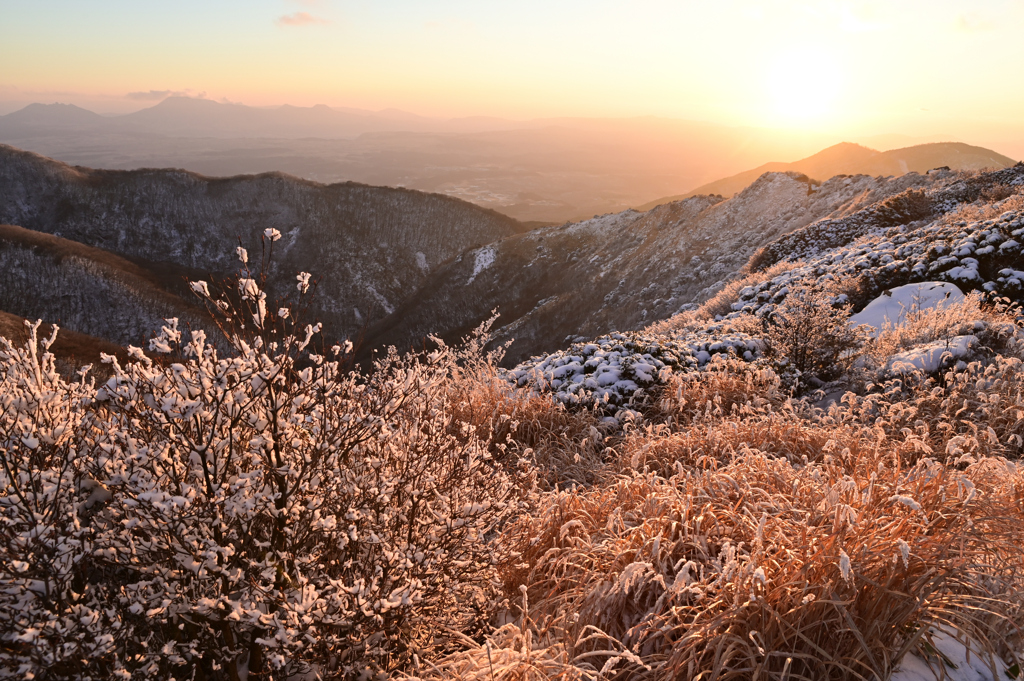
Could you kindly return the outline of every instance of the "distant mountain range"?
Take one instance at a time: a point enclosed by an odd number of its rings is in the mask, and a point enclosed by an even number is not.
[[[397,110],[372,111],[355,109],[337,109],[322,105],[299,107],[287,105],[265,108],[217,102],[210,100],[176,96],[167,98],[155,105],[130,114],[103,116],[71,104],[32,104],[0,118],[0,135],[14,137],[40,132],[66,132],[140,134],[178,137],[257,138],[299,139],[312,137],[324,139],[350,138],[373,132],[400,132],[464,133],[539,127],[539,122],[519,122],[496,118],[480,117],[448,119],[428,118]]]
[[[840,175],[898,176],[910,172],[924,173],[934,168],[945,167],[955,170],[1001,169],[1014,165],[1014,160],[985,148],[959,143],[946,142],[924,144],[882,152],[852,143],[842,143],[832,146],[806,158],[791,163],[771,162],[750,170],[703,185],[683,194],[666,197],[638,206],[638,210],[648,210],[658,205],[699,195],[719,195],[730,197],[743,190],[767,172],[796,172],[821,181]]]
[[[756,165],[767,158],[800,158],[835,141],[822,136],[649,117],[613,119],[556,118],[516,121],[492,118],[432,119],[398,111],[375,112],[319,106],[262,108],[173,96],[148,108],[127,115],[103,116],[68,104],[34,104],[0,117],[0,142],[76,165],[108,169],[179,168],[217,177],[278,171],[325,183],[350,181],[442,193],[500,211],[521,220],[558,223],[621,210],[680,192]]]
[[[875,204],[909,189],[929,189],[957,181],[955,172],[909,173],[897,177],[839,176],[820,183],[796,172],[766,173],[732,199],[701,195],[641,212],[630,210],[580,222],[534,229],[505,216],[453,198],[409,190],[346,183],[323,185],[277,173],[229,178],[209,178],[178,170],[107,171],[76,168],[10,147],[0,146],[0,222],[11,226],[0,227],[0,310],[24,318],[39,318],[117,345],[142,342],[172,314],[198,327],[207,324],[184,279],[217,280],[239,270],[235,249],[241,243],[257,258],[262,231],[270,227],[281,231],[270,276],[270,292],[283,295],[294,289],[297,270],[322,276],[313,311],[332,338],[363,338],[363,348],[419,345],[429,333],[455,341],[497,310],[501,314],[495,334],[499,342],[514,340],[507,357],[510,362],[560,347],[566,339],[640,328],[712,295],[765,246],[824,218],[872,223]]]

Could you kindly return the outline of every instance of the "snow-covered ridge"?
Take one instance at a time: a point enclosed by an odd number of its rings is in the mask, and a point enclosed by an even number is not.
[[[739,290],[731,312],[683,334],[649,332],[603,336],[591,343],[579,342],[565,350],[530,359],[512,370],[510,380],[553,394],[558,401],[573,406],[597,406],[610,412],[645,399],[674,372],[700,370],[717,351],[749,361],[759,360],[764,340],[726,330],[745,319],[769,320],[795,287],[817,289],[843,281],[857,281],[869,304],[850,323],[874,327],[873,335],[887,325],[900,325],[907,313],[952,305],[964,301],[963,291],[980,291],[984,296],[1024,302],[1024,210],[1018,195],[984,205],[988,217],[972,219],[973,212],[942,213],[929,222],[906,216],[910,223],[893,226],[864,228],[860,236],[837,246],[828,247],[834,232],[814,244],[813,254],[797,262],[792,269]],[[895,354],[877,368],[879,379],[916,373],[932,374],[971,357],[982,344],[969,330],[939,341],[931,341]],[[1024,178],[1024,166],[991,174],[1004,185]],[[946,187],[936,191],[944,196],[962,196],[964,181],[958,180],[954,189]],[[853,220],[818,223],[827,225],[850,224],[863,229],[863,210]],[[979,320],[973,333],[1002,335]],[[835,304],[848,302],[845,293]]]
[[[795,268],[772,279],[743,289],[733,307],[735,314],[752,313],[761,315],[770,313],[774,305],[782,301],[790,287],[797,284],[859,276],[876,291],[916,282],[931,281],[948,281],[965,290],[980,290],[988,294],[1024,301],[1024,278],[1021,243],[1024,239],[1024,208],[1006,211],[994,218],[969,222],[965,220],[939,220],[918,228],[896,227],[871,232],[847,245],[829,250],[821,249]]]
[[[869,233],[897,225],[905,225],[921,220],[931,220],[964,204],[978,200],[984,191],[1000,185],[1010,187],[1024,185],[1024,163],[1012,167],[980,175],[969,176],[929,190],[908,190],[850,215],[821,220],[784,236],[767,245],[750,264],[757,269],[763,269],[783,259],[795,260],[808,258],[829,249],[847,244]]]
[[[645,213],[630,211],[600,216],[577,223],[542,228],[496,242],[432,271],[430,279],[413,299],[374,329],[369,339],[376,344],[404,343],[409,337],[422,337],[446,327],[463,330],[475,327],[498,309],[497,343],[514,340],[506,356],[511,363],[560,348],[567,338],[597,338],[613,330],[632,331],[671,316],[685,306],[706,299],[745,266],[754,252],[773,239],[826,217],[852,214],[872,203],[913,188],[926,188],[952,181],[952,174],[908,175],[896,178],[840,177],[818,184],[794,173],[767,173],[734,198],[699,196],[657,207]]]

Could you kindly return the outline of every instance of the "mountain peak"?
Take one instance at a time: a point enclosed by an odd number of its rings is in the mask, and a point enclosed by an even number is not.
[[[19,110],[1,117],[7,121],[38,126],[50,126],[73,125],[103,120],[103,116],[72,104],[54,103],[49,104],[33,103]]]

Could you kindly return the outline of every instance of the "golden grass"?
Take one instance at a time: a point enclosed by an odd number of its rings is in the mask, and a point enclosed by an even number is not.
[[[492,451],[498,458],[511,462],[518,458],[526,458],[537,473],[542,488],[568,483],[590,483],[603,468],[605,444],[604,429],[598,416],[588,411],[570,411],[550,395],[512,387],[496,370],[494,364],[471,363],[452,379],[449,389],[454,395],[456,421],[471,426],[479,437],[491,441]]]
[[[989,457],[1005,457],[1017,460],[1024,454],[1024,362],[1015,357],[998,357],[990,363],[973,362],[961,371],[948,371],[940,383],[929,379],[917,383],[893,381],[883,391],[863,396],[847,395],[848,408],[832,415],[836,421],[869,423],[881,437],[892,438],[901,434],[906,442],[914,441],[919,454],[948,462],[953,465]]]
[[[704,371],[673,375],[666,384],[659,399],[651,411],[652,417],[671,426],[696,420],[706,420],[717,415],[727,415],[738,407],[755,408],[769,405],[780,406],[787,402],[787,398],[779,378],[772,370],[750,364],[736,358],[721,358],[708,365]]]
[[[950,376],[946,385],[923,384],[871,399],[847,395],[846,404],[824,413],[785,396],[772,372],[735,364],[702,374],[675,377],[647,416],[655,422],[616,441],[606,453],[607,467],[592,486],[544,492],[506,534],[520,556],[501,570],[511,622],[420,671],[424,677],[474,680],[611,679],[886,679],[908,651],[926,652],[931,631],[953,630],[995,658],[1017,662],[1024,623],[1024,468],[992,454],[1008,454],[1005,443],[1020,443],[1024,424],[1024,365],[1012,356]],[[947,464],[928,456],[945,441],[965,443],[964,428],[982,444]]]
[[[994,461],[983,461],[961,472],[930,462],[903,470],[883,445],[802,468],[752,449],[721,466],[684,470],[668,478],[648,473],[625,474],[611,484],[582,491],[551,493],[516,529],[523,542],[522,565],[508,572],[510,594],[525,586],[531,606],[514,631],[511,627],[437,665],[446,678],[488,678],[498,659],[495,678],[768,679],[884,678],[931,627],[951,626],[1000,654],[1018,645],[1024,566],[1018,547],[1023,538],[1022,474]]]

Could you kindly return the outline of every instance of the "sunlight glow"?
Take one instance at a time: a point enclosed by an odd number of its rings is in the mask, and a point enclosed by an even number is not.
[[[820,121],[835,112],[842,88],[843,76],[841,67],[834,58],[810,51],[792,51],[779,56],[771,63],[765,82],[774,113],[780,124],[801,124]]]
[[[183,0],[173,3],[55,0],[36,2],[0,1],[5,36],[0,51],[0,115],[36,102],[70,102],[99,113],[127,113],[159,102],[158,93],[182,93],[257,106],[296,105],[406,110],[424,116],[514,118],[655,116],[743,127],[763,127],[831,134],[837,138],[890,133],[964,138],[1018,155],[1024,151],[1024,92],[1005,70],[1020,61],[1019,35],[1024,31],[1024,3],[1020,0],[910,0],[898,3],[879,0],[732,0],[715,4],[683,0],[524,0],[514,5],[460,0],[220,0]]]

